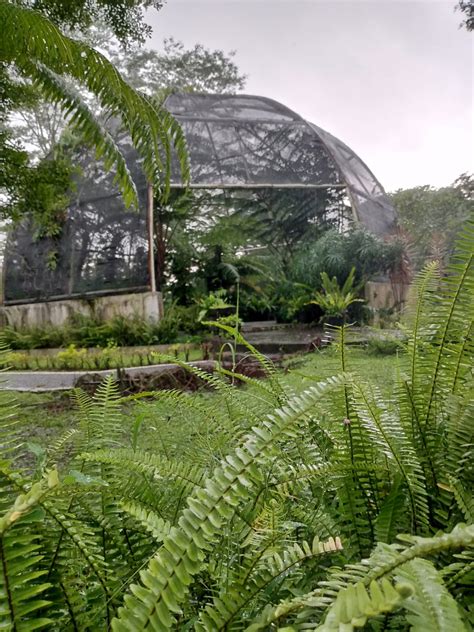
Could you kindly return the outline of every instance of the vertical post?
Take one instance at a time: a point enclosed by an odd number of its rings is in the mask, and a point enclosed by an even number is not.
[[[147,217],[149,249],[149,255],[148,259],[149,265],[150,287],[152,293],[156,292],[156,276],[155,271],[154,248],[154,226],[153,185],[149,182],[147,189]]]

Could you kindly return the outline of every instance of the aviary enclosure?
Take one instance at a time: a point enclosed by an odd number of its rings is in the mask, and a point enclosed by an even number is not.
[[[166,99],[165,106],[181,124],[187,141],[190,164],[190,180],[185,192],[190,204],[199,204],[203,213],[217,204],[228,209],[264,207],[270,216],[274,205],[284,205],[287,216],[296,218],[302,212],[313,221],[329,224],[343,230],[351,222],[356,222],[378,236],[393,231],[396,216],[394,209],[379,182],[359,157],[345,144],[327,132],[275,101],[261,97],[242,95],[173,94]],[[89,153],[84,153],[80,162],[81,173],[59,237],[37,239],[30,221],[26,220],[10,235],[6,251],[4,275],[4,302],[6,315],[27,311],[36,303],[49,304],[74,300],[91,303],[98,297],[126,295],[129,302],[137,308],[134,297],[145,292],[157,297],[161,289],[165,253],[160,216],[134,150],[125,134],[117,132],[119,142],[139,193],[140,207],[138,211],[127,210],[114,184],[113,175],[105,172]],[[167,204],[172,204],[184,191],[178,162],[173,160],[171,170],[171,195]],[[140,307],[147,310],[145,302]]]

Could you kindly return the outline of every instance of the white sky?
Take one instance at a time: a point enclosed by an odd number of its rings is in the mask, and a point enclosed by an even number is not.
[[[474,73],[474,35],[458,27],[462,16],[454,10],[455,0],[191,0],[169,0],[161,11],[148,13],[146,21],[154,26],[154,34],[149,46],[161,49],[162,39],[172,36],[190,46],[198,42],[210,48],[238,51],[235,60],[242,72],[248,75],[246,93],[274,98],[343,140],[366,162],[387,190],[426,184],[441,186],[451,184],[462,172],[474,170],[474,120],[473,113]]]

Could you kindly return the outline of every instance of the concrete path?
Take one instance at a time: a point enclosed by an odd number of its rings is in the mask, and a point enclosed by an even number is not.
[[[80,378],[90,375],[97,376],[103,378],[109,375],[116,375],[116,369],[107,369],[109,370],[91,371],[8,371],[1,374],[0,381],[0,389],[6,390],[36,392],[59,391],[69,390],[74,388]],[[178,365],[172,364],[161,364],[147,366],[126,368],[122,370],[125,372],[125,377],[140,374],[158,375],[175,370]],[[211,372],[216,367],[216,362],[211,360],[193,362],[189,364]]]

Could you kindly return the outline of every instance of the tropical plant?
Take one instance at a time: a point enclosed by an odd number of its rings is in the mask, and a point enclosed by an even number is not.
[[[346,233],[342,233],[335,230],[328,230],[316,240],[306,240],[300,247],[289,269],[289,279],[317,288],[321,272],[326,272],[330,277],[336,276],[339,282],[343,283],[354,266],[356,283],[365,283],[376,275],[389,274],[398,268],[403,254],[403,244],[398,241],[386,242],[361,228],[357,228]]]
[[[330,278],[326,272],[321,272],[321,278],[322,292],[315,292],[313,299],[307,303],[318,305],[324,312],[324,317],[329,318],[345,318],[348,308],[354,303],[364,301],[358,298],[354,286],[355,267],[353,267],[341,288],[336,277]]]
[[[446,632],[469,630],[473,625],[472,590],[474,564],[473,445],[474,224],[468,225],[447,276],[441,280],[433,263],[416,278],[406,343],[407,361],[398,371],[395,391],[387,400],[376,386],[353,374],[346,346],[347,326],[339,327],[337,346],[342,373],[296,393],[286,388],[274,366],[230,327],[221,324],[260,363],[268,379],[260,381],[225,370],[211,375],[191,365],[186,368],[215,392],[198,399],[172,390],[145,394],[156,401],[147,404],[135,397],[121,398],[112,379],[105,381],[92,399],[78,390],[74,394],[80,422],[42,451],[34,445],[35,462],[25,460],[22,430],[15,422],[8,394],[4,391],[0,477],[0,590],[3,598],[0,620],[5,629],[104,630],[256,630],[435,630]],[[249,387],[239,390],[231,379],[237,377]]]
[[[474,175],[465,173],[461,175],[451,186],[436,189],[430,186],[421,186],[409,189],[400,189],[391,194],[392,201],[397,210],[399,223],[410,240],[411,259],[416,269],[421,269],[426,262],[435,259],[439,260],[442,264],[447,263],[454,248],[455,240],[465,222],[474,213]]]
[[[198,302],[200,309],[198,316],[198,321],[201,322],[211,313],[216,314],[223,312],[227,312],[234,307],[227,299],[227,294],[226,290],[221,288],[221,289],[211,292],[206,296],[199,299]]]
[[[115,180],[127,206],[134,205],[138,207],[137,191],[124,159],[110,134],[75,91],[70,88],[65,79],[71,80],[94,95],[105,117],[114,117],[119,119],[126,129],[143,161],[143,169],[148,180],[166,195],[169,181],[170,157],[173,146],[178,154],[185,180],[187,176],[187,162],[184,138],[179,126],[170,115],[128,85],[106,57],[83,42],[77,41],[63,34],[55,24],[42,14],[16,3],[3,0],[0,4],[0,17],[3,27],[3,34],[0,46],[0,57],[3,73],[5,69],[34,84],[35,88],[46,100],[59,105],[67,116],[69,124],[84,140],[95,148],[97,158],[102,158],[106,169],[115,171]]]

